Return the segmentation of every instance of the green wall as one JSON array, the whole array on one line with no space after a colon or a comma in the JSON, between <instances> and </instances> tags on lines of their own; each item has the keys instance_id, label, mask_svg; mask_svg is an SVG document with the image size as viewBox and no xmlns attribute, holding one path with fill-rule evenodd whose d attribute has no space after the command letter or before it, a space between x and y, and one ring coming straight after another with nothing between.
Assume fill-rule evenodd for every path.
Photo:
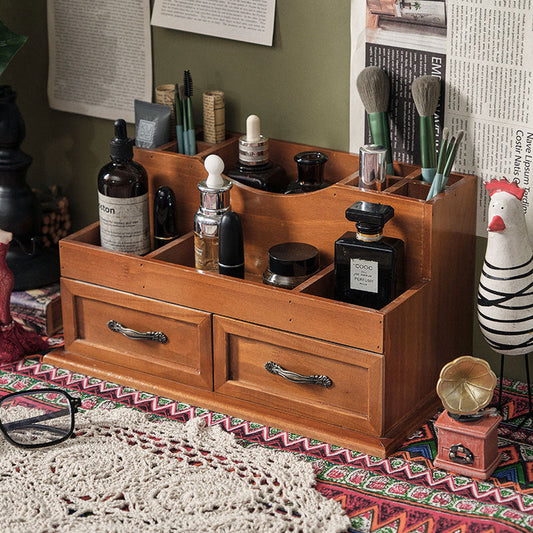
<instances>
[{"instance_id":1,"label":"green wall","mask_svg":"<svg viewBox=\"0 0 533 533\"><path fill-rule=\"evenodd\" d=\"M190 68L194 80L196 124L201 123L201 95L204 90L219 89L225 92L227 130L243 131L246 117L253 113L261 116L263 133L271 137L341 150L349 150L350 0L278 0L277 4L273 47L268 47L154 27L152 29L154 85L179 81L185 68ZM108 161L108 147L112 132L112 121L51 110L48 106L46 87L48 62L46 0L0 0L0 19L14 31L28 36L28 41L2 76L0 83L12 85L18 93L18 103L26 122L27 136L22 148L35 159L28 175L28 182L34 187L58 184L70 200L74 229L78 229L97 219L96 200L96 178L99 168ZM499 374L499 357L488 348L475 325L474 355L487 358L495 372ZM526 380L522 357L507 359L505 376ZM486 239L477 240L477 280L484 254Z\"/></svg>"}]
</instances>

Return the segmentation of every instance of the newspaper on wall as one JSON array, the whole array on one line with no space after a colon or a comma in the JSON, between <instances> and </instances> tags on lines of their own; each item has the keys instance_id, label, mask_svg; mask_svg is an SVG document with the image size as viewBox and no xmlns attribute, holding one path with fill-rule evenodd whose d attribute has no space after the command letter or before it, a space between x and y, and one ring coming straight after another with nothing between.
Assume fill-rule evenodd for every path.
<instances>
[{"instance_id":1,"label":"newspaper on wall","mask_svg":"<svg viewBox=\"0 0 533 533\"><path fill-rule=\"evenodd\" d=\"M355 84L358 73L367 65L376 65L385 69L391 79L391 141L394 158L400 161L420 163L417 133L417 115L410 93L410 86L414 78L423 75L436 75L444 81L445 90L435 117L437 136L443 126L449 127L452 134L462 129L466 132L455 162L456 171L478 175L477 235L486 236L488 197L483 183L491 179L504 177L514 180L525 189L524 202L528 226L533 237L533 193L533 114L532 91L533 53L533 0L428 0L408 1L352 0L351 130L350 149L356 152L360 145L369 140L364 114Z\"/></svg>"},{"instance_id":2,"label":"newspaper on wall","mask_svg":"<svg viewBox=\"0 0 533 533\"><path fill-rule=\"evenodd\" d=\"M134 123L134 99L152 101L152 72L150 18L150 0L94 0L90 2L83 0L48 0L47 7L49 52L48 96L50 107L58 110L111 119L123 118L129 123Z\"/></svg>"},{"instance_id":3,"label":"newspaper on wall","mask_svg":"<svg viewBox=\"0 0 533 533\"><path fill-rule=\"evenodd\" d=\"M273 37L276 0L226 0L222 1L206 0L155 0L152 17L152 25L173 29L263 45L272 47Z\"/></svg>"}]
</instances>

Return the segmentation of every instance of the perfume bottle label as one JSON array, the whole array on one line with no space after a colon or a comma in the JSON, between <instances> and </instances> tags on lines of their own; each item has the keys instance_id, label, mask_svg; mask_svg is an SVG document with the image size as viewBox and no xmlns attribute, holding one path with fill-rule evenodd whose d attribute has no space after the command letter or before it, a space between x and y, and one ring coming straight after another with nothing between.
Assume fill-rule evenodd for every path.
<instances>
[{"instance_id":1,"label":"perfume bottle label","mask_svg":"<svg viewBox=\"0 0 533 533\"><path fill-rule=\"evenodd\" d=\"M116 251L141 255L150 251L150 240L148 194L131 198L115 198L98 193L98 205L99 213L101 246Z\"/></svg>"},{"instance_id":2,"label":"perfume bottle label","mask_svg":"<svg viewBox=\"0 0 533 533\"><path fill-rule=\"evenodd\" d=\"M378 262L354 258L350 259L350 289L376 293L378 293Z\"/></svg>"}]
</instances>

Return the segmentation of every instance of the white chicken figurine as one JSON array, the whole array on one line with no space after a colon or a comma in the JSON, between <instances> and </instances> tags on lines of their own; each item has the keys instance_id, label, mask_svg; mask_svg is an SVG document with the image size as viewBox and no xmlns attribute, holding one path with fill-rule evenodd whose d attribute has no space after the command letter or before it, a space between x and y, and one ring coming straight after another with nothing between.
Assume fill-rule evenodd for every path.
<instances>
[{"instance_id":1,"label":"white chicken figurine","mask_svg":"<svg viewBox=\"0 0 533 533\"><path fill-rule=\"evenodd\" d=\"M532 411L528 357L533 345L533 250L528 236L522 200L525 191L514 182L493 179L485 185L492 199L488 211L488 242L478 290L478 317L481 331L490 346L501 355L499 403L501 408L504 356L509 355L525 355L529 397L529 416Z\"/></svg>"}]
</instances>

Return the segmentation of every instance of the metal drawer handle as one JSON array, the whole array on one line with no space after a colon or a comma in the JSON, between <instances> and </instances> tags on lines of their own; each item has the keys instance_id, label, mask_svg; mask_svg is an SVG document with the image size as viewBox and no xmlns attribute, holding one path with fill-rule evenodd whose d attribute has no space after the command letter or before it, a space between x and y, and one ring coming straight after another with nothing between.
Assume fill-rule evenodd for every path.
<instances>
[{"instance_id":1,"label":"metal drawer handle","mask_svg":"<svg viewBox=\"0 0 533 533\"><path fill-rule=\"evenodd\" d=\"M162 332L158 331L140 332L134 330L126 327L114 320L110 320L107 324L108 327L111 331L119 333L130 339L137 340L149 340L158 342L163 344L167 343L168 339L166 335Z\"/></svg>"},{"instance_id":2,"label":"metal drawer handle","mask_svg":"<svg viewBox=\"0 0 533 533\"><path fill-rule=\"evenodd\" d=\"M313 375L305 376L285 369L273 361L265 362L265 369L272 374L278 375L294 383L311 384L320 385L327 388L331 387L333 384L332 380L327 375Z\"/></svg>"}]
</instances>

